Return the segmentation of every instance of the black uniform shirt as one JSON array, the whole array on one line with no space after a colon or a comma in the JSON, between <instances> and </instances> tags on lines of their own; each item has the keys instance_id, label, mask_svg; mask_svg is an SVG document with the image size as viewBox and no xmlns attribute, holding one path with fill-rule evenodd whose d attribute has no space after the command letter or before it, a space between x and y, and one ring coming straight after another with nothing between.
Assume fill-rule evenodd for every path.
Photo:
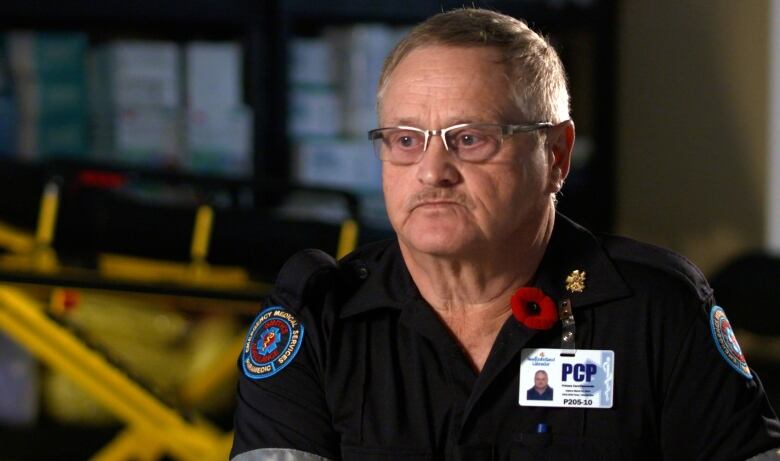
<instances>
[{"instance_id":1,"label":"black uniform shirt","mask_svg":"<svg viewBox=\"0 0 780 461\"><path fill-rule=\"evenodd\" d=\"M561 347L561 325L542 331L530 330L510 317L500 331L481 373L475 373L461 348L416 289L394 240L365 246L341 263L342 271L357 274L358 283L333 282L322 296L302 300L295 279L301 277L300 267L284 267L269 305L280 305L295 315L306 329L299 351L283 369L264 379L250 379L242 373L239 385L233 453L235 459L348 460L692 460L742 460L780 446L780 426L757 379L743 377L720 355L711 335L708 313L715 300L704 278L692 264L671 252L618 237L596 237L559 214L549 246L533 283L554 300L571 299L576 325L576 348L614 350L614 403L611 409L519 407L519 361L522 348ZM582 293L567 292L565 278L574 270L585 271L587 278ZM547 433L535 433L539 422L550 428Z\"/></svg>"}]
</instances>

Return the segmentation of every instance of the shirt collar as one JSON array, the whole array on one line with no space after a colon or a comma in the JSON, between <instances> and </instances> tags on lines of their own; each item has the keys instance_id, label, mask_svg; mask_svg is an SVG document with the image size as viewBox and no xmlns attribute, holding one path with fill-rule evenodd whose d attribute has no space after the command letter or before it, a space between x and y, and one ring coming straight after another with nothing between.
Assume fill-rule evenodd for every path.
<instances>
[{"instance_id":1,"label":"shirt collar","mask_svg":"<svg viewBox=\"0 0 780 461\"><path fill-rule=\"evenodd\" d=\"M399 309L410 300L420 296L403 259L397 239L393 239L374 243L362 248L358 252L342 261L342 267L346 266L351 274L355 274L364 279L344 304L341 309L340 317L344 318L381 308L394 308Z\"/></svg>"},{"instance_id":2,"label":"shirt collar","mask_svg":"<svg viewBox=\"0 0 780 461\"><path fill-rule=\"evenodd\" d=\"M554 231L536 275L534 285L556 301L568 298L574 308L613 300L630 296L631 291L596 237L591 232L575 223L559 213L556 217ZM584 288L578 292L567 289L567 278L575 271L584 272Z\"/></svg>"},{"instance_id":3,"label":"shirt collar","mask_svg":"<svg viewBox=\"0 0 780 461\"><path fill-rule=\"evenodd\" d=\"M574 308L628 297L631 292L596 237L587 230L558 213L552 236L532 284L556 301L568 298ZM420 296L402 257L397 239L373 243L342 262L355 273L363 274L364 280L342 307L340 317L346 318L376 309L388 308L401 309L407 302ZM566 279L575 269L585 273L584 289L580 292L567 291Z\"/></svg>"}]
</instances>

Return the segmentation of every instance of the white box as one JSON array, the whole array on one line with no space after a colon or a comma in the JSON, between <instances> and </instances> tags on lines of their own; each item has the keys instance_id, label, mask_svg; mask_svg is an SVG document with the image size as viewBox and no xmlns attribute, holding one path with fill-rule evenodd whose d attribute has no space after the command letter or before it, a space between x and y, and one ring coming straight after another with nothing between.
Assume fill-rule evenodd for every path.
<instances>
[{"instance_id":1,"label":"white box","mask_svg":"<svg viewBox=\"0 0 780 461\"><path fill-rule=\"evenodd\" d=\"M305 87L293 87L289 99L288 125L289 133L293 138L302 139L313 137L335 137L341 133L343 125L343 106L339 92L333 89Z\"/></svg>"},{"instance_id":2,"label":"white box","mask_svg":"<svg viewBox=\"0 0 780 461\"><path fill-rule=\"evenodd\" d=\"M253 119L251 109L245 106L238 106L233 108L214 107L207 110L201 109L192 109L188 110L186 137L187 154L186 167L192 171L211 173L221 173L237 176L253 176L252 147Z\"/></svg>"},{"instance_id":3,"label":"white box","mask_svg":"<svg viewBox=\"0 0 780 461\"><path fill-rule=\"evenodd\" d=\"M143 106L164 107L174 109L181 105L181 92L180 52L176 43L149 41L120 41L108 45L108 71L110 75L110 103L116 107L139 107Z\"/></svg>"},{"instance_id":4,"label":"white box","mask_svg":"<svg viewBox=\"0 0 780 461\"><path fill-rule=\"evenodd\" d=\"M293 170L295 179L305 185L331 187L359 192L364 191L375 191L381 189L381 162L374 156L370 142L366 140L334 140L330 141L310 141L298 143L295 150Z\"/></svg>"},{"instance_id":5,"label":"white box","mask_svg":"<svg viewBox=\"0 0 780 461\"><path fill-rule=\"evenodd\" d=\"M338 61L334 54L333 43L324 38L294 38L290 44L289 77L290 83L294 85L308 85L334 87L337 83L337 69Z\"/></svg>"},{"instance_id":6,"label":"white box","mask_svg":"<svg viewBox=\"0 0 780 461\"><path fill-rule=\"evenodd\" d=\"M181 130L180 112L172 109L143 107L126 107L113 112L113 122L112 139L113 143L111 155L113 159L121 162L152 167L179 167L182 163Z\"/></svg>"},{"instance_id":7,"label":"white box","mask_svg":"<svg viewBox=\"0 0 780 461\"><path fill-rule=\"evenodd\" d=\"M186 71L187 105L191 108L236 107L242 104L242 74L241 47L238 43L224 42L191 42L186 47Z\"/></svg>"},{"instance_id":8,"label":"white box","mask_svg":"<svg viewBox=\"0 0 780 461\"><path fill-rule=\"evenodd\" d=\"M346 62L347 68L344 79L345 119L345 134L357 138L363 138L369 130L376 127L377 120L375 111L376 95L379 77L385 58L396 44L397 36L392 28L383 25L367 24L358 24L350 28L348 34L346 42Z\"/></svg>"}]
</instances>

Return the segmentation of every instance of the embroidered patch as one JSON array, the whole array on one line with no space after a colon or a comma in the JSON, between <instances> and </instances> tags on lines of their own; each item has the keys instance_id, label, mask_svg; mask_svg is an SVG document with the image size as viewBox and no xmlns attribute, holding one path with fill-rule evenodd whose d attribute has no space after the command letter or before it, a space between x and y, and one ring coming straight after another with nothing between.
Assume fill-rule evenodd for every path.
<instances>
[{"instance_id":1,"label":"embroidered patch","mask_svg":"<svg viewBox=\"0 0 780 461\"><path fill-rule=\"evenodd\" d=\"M717 348L726 361L743 376L752 380L752 375L737 340L729 321L726 316L725 311L719 306L713 306L710 313L710 321L711 331Z\"/></svg>"},{"instance_id":2,"label":"embroidered patch","mask_svg":"<svg viewBox=\"0 0 780 461\"><path fill-rule=\"evenodd\" d=\"M263 310L255 319L247 335L242 355L242 365L244 373L248 378L255 380L267 378L274 375L290 364L302 346L304 331L304 327L294 315L280 306L274 306Z\"/></svg>"}]
</instances>

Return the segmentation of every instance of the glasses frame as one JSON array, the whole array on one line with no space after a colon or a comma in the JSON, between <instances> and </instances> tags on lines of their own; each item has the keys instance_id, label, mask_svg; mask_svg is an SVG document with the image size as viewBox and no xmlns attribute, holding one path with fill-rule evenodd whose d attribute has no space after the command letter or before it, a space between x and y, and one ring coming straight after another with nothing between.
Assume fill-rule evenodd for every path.
<instances>
[{"instance_id":1,"label":"glasses frame","mask_svg":"<svg viewBox=\"0 0 780 461\"><path fill-rule=\"evenodd\" d=\"M501 130L501 135L496 153L501 149L504 138L519 133L524 133L555 126L555 123L543 121L524 124L502 124L480 123L463 123L440 129L428 130L415 127L402 125L398 126L384 127L373 129L368 132L368 138L372 143L378 139L382 139L383 132L387 130L396 130L398 129L412 131L423 134L424 138L423 149L419 152L419 156L414 162L408 163L390 163L405 165L412 165L420 162L429 145L431 138L437 136L441 137L445 150L450 151L446 137L447 133L453 130L469 127L499 127ZM458 155L457 151L453 151L456 156L462 161L473 163L483 162L489 160L495 153L483 160L477 161L465 160ZM376 149L372 149L380 160L384 161L380 152Z\"/></svg>"}]
</instances>

